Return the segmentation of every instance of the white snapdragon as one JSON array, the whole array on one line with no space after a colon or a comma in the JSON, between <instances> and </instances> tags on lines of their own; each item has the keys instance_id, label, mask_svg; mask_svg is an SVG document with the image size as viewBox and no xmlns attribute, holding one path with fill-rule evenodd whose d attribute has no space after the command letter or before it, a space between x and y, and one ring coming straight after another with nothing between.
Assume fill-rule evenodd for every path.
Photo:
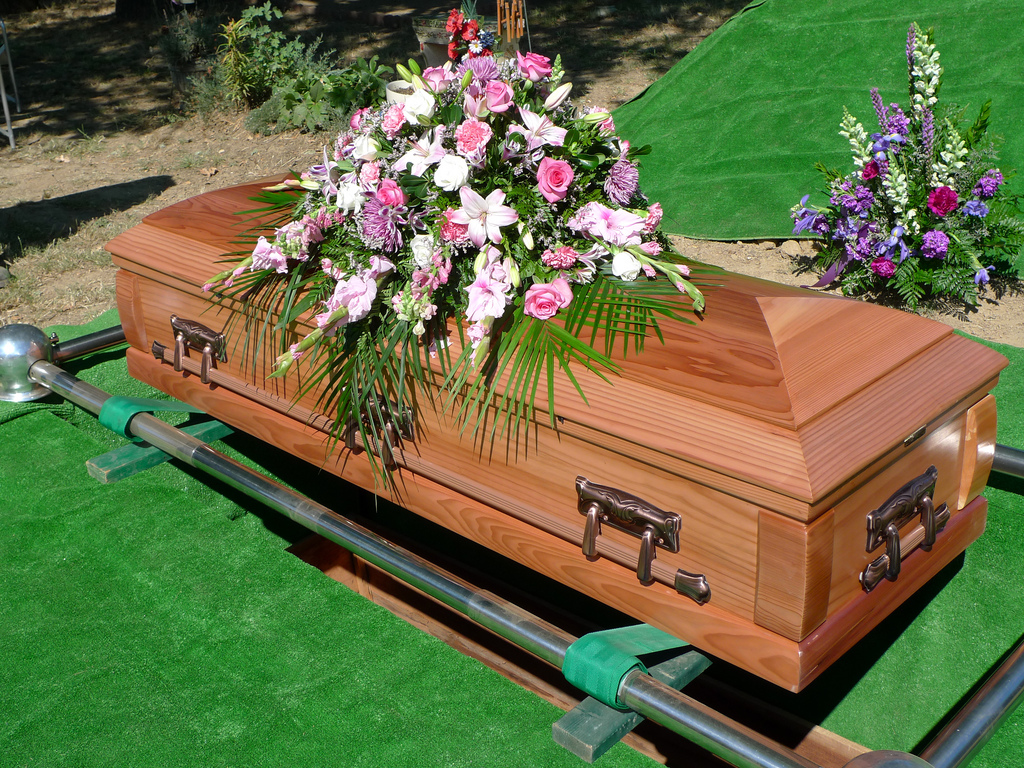
<instances>
[{"instance_id":1,"label":"white snapdragon","mask_svg":"<svg viewBox=\"0 0 1024 768\"><path fill-rule=\"evenodd\" d=\"M939 158L931 167L931 175L930 180L933 186L947 185L952 186L953 178L958 171L965 167L965 160L969 151L964 141L956 127L948 117L945 121L947 140L944 147L939 154Z\"/></svg>"},{"instance_id":2,"label":"white snapdragon","mask_svg":"<svg viewBox=\"0 0 1024 768\"><path fill-rule=\"evenodd\" d=\"M896 215L897 225L906 228L914 226L904 217L909 201L909 195L908 180L906 174L899 169L891 166L888 173L882 180L882 184L885 196L891 204Z\"/></svg>"},{"instance_id":3,"label":"white snapdragon","mask_svg":"<svg viewBox=\"0 0 1024 768\"><path fill-rule=\"evenodd\" d=\"M939 63L939 55L935 45L928 42L919 28L915 24L916 31L913 54L913 64L910 71L913 91L911 95L914 111L919 114L926 107L932 107L938 102L937 94L943 70Z\"/></svg>"},{"instance_id":4,"label":"white snapdragon","mask_svg":"<svg viewBox=\"0 0 1024 768\"><path fill-rule=\"evenodd\" d=\"M853 162L859 168L863 168L872 158L871 143L863 125L859 122L844 108L844 116L839 134L849 140L853 156Z\"/></svg>"}]
</instances>

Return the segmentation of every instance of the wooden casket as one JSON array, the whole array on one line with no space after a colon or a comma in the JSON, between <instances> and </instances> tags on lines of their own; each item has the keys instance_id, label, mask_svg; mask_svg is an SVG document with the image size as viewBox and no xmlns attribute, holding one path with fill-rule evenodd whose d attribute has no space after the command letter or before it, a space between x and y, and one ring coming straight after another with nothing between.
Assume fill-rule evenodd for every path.
<instances>
[{"instance_id":1,"label":"wooden casket","mask_svg":"<svg viewBox=\"0 0 1024 768\"><path fill-rule=\"evenodd\" d=\"M556 427L545 413L516 437L497 444L469 438L441 407L422 407L396 450L394 487L381 487L366 454L330 439L331 415L315 413L316 392L295 401L296 376L268 379L275 351L244 348L238 337L216 338L238 306L211 302L200 286L223 267L224 254L238 249L242 218L259 183L207 193L159 211L107 244L118 267L118 308L128 341L130 374L249 433L395 501L432 521L774 683L795 691L804 687L975 540L985 527L987 504L981 493L991 468L997 429L993 389L1006 359L940 324L883 307L725 273L706 289L707 311L695 325L663 323L664 345L653 339L642 354L625 358L621 377L584 377L585 405L568 381L556 377ZM195 322L209 329L211 338L194 340Z\"/></svg>"}]
</instances>

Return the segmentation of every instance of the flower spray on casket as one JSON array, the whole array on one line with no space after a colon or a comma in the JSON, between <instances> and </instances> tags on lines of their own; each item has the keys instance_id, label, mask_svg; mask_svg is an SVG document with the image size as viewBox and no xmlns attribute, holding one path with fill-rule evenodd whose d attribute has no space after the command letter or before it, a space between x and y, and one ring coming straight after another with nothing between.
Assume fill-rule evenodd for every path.
<instances>
[{"instance_id":1,"label":"flower spray on casket","mask_svg":"<svg viewBox=\"0 0 1024 768\"><path fill-rule=\"evenodd\" d=\"M246 301L252 319L266 307L281 307L277 330L281 349L274 376L284 375L301 360L303 393L323 384L321 408L338 412L338 425L355 424L373 439L380 438L388 400L402 413L432 381L448 393L445 404L476 431L491 408L491 438L532 419L538 387L546 392L548 418L555 424L554 375L558 367L586 400L573 368L579 366L603 377L620 369L613 355L641 351L648 333L660 336L659 317L692 322L685 315L703 309L705 299L690 279L690 269L659 230L662 210L639 191L636 159L645 152L616 135L611 115L599 109L578 111L569 101L560 63L530 52L504 63L486 55L421 71L415 63L397 68L415 89L405 102L359 110L316 167L263 193L268 209L283 213L277 230L260 237L250 256L210 280L205 289ZM304 313L316 329L299 339L287 333ZM250 332L272 322L253 319Z\"/></svg>"},{"instance_id":2,"label":"flower spray on casket","mask_svg":"<svg viewBox=\"0 0 1024 768\"><path fill-rule=\"evenodd\" d=\"M1015 261L1024 242L1024 229L1016 196L1007 195L991 141L986 138L991 102L984 103L974 124L961 128L963 112L938 104L943 72L930 30L925 33L915 22L909 29L906 49L911 103L906 111L897 103L886 105L877 88L870 91L880 130L869 135L861 123L845 111L840 134L850 142L855 172L845 175L816 164L828 180L829 206L809 208L806 195L792 210L794 233L811 232L824 240L816 262L824 274L814 288L838 283L846 295L893 293L912 310L925 298L975 305L981 288L994 280L1004 285L1018 281Z\"/></svg>"}]
</instances>

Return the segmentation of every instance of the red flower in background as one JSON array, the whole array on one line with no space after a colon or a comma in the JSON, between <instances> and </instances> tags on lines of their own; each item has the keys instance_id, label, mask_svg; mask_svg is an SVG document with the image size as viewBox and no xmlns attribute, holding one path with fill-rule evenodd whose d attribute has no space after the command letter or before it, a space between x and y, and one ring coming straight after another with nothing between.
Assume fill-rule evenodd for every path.
<instances>
[{"instance_id":1,"label":"red flower in background","mask_svg":"<svg viewBox=\"0 0 1024 768\"><path fill-rule=\"evenodd\" d=\"M462 41L469 41L476 39L479 28L478 22L474 19L463 24L461 32Z\"/></svg>"},{"instance_id":2,"label":"red flower in background","mask_svg":"<svg viewBox=\"0 0 1024 768\"><path fill-rule=\"evenodd\" d=\"M449 14L448 20L446 26L446 31L451 35L455 35L461 31L464 21L464 15L457 9L452 9Z\"/></svg>"}]
</instances>

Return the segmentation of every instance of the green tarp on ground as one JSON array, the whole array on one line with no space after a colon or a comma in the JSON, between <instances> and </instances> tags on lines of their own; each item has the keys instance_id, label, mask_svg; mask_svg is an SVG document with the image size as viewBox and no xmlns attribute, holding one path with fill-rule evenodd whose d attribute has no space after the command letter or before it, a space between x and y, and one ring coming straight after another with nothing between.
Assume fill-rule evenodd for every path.
<instances>
[{"instance_id":1,"label":"green tarp on ground","mask_svg":"<svg viewBox=\"0 0 1024 768\"><path fill-rule=\"evenodd\" d=\"M845 0L770 0L753 4L721 27L639 97L614 112L619 131L637 144L652 144L654 152L644 160L640 181L646 194L666 208L665 229L691 237L728 240L787 237L793 229L788 210L804 195L821 189L822 181L814 162L851 171L848 142L837 134L845 105L871 132L878 129L868 90L878 86L886 103L908 104L905 46L907 29L914 20L925 29L932 27L945 72L940 100L967 108L971 121L984 101L992 99L991 134L1004 137L1000 166L1024 170L1024 37L1020 33L1024 4L1021 0L878 0L868 3ZM1010 187L1022 191L1019 180Z\"/></svg>"}]
</instances>

